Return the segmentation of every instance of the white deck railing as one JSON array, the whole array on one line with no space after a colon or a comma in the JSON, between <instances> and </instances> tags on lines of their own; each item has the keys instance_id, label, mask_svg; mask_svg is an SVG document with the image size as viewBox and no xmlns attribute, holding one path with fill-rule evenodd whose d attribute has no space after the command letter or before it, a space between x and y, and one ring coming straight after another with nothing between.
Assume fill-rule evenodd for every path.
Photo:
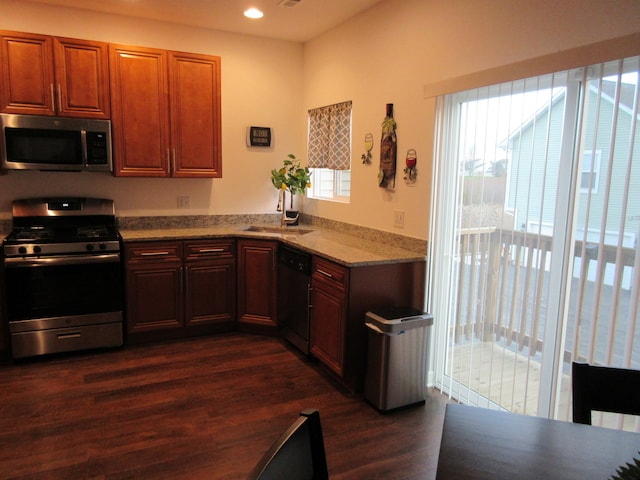
<instances>
[{"instance_id":1,"label":"white deck railing","mask_svg":"<svg viewBox=\"0 0 640 480\"><path fill-rule=\"evenodd\" d=\"M471 340L472 336L483 341L503 341L532 356L541 351L549 273L548 268L553 237L496 228L462 229L458 238L458 269L457 273L458 295L457 309L452 333L457 344ZM580 359L591 361L604 355L603 363L612 363L614 355L627 358L617 363L631 363L630 351L622 352L615 332L616 328L626 328L633 338L635 331L632 327L638 314L638 298L632 295L639 290L638 259L634 248L575 242L574 256L583 260L576 263L576 284L572 287L575 298L571 303L568 328L568 348L565 352L565 361ZM631 288L622 288L621 275L615 275L614 284L603 288L606 265L617 270L631 269ZM588 280L590 269L596 269L595 282Z\"/></svg>"}]
</instances>

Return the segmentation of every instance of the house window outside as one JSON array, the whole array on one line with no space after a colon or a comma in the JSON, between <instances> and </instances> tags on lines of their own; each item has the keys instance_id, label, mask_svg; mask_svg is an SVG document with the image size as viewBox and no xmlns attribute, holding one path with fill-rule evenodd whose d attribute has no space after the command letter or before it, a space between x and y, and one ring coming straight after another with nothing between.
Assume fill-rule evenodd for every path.
<instances>
[{"instance_id":1,"label":"house window outside","mask_svg":"<svg viewBox=\"0 0 640 480\"><path fill-rule=\"evenodd\" d=\"M308 165L312 173L312 186L309 192L311 198L348 202L350 197L351 151L351 119L352 101L340 103L309 110L308 139Z\"/></svg>"},{"instance_id":2,"label":"house window outside","mask_svg":"<svg viewBox=\"0 0 640 480\"><path fill-rule=\"evenodd\" d=\"M581 181L580 185L582 193L598 193L599 177L601 157L601 150L596 151L594 156L592 151L585 151L583 155L581 175Z\"/></svg>"}]
</instances>

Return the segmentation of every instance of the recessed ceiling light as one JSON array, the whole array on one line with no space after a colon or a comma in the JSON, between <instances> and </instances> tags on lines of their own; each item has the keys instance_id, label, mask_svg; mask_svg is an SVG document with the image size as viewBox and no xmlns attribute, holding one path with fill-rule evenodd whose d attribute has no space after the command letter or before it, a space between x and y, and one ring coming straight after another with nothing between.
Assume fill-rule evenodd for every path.
<instances>
[{"instance_id":1,"label":"recessed ceiling light","mask_svg":"<svg viewBox=\"0 0 640 480\"><path fill-rule=\"evenodd\" d=\"M263 17L263 12L257 9L252 7L244 11L244 16L248 18L254 19L258 19Z\"/></svg>"}]
</instances>

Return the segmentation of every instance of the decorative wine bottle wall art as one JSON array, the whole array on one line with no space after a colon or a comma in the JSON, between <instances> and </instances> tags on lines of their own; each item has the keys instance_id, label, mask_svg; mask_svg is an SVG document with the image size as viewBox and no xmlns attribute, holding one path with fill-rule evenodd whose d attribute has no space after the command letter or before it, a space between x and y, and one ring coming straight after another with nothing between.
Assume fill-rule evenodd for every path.
<instances>
[{"instance_id":1,"label":"decorative wine bottle wall art","mask_svg":"<svg viewBox=\"0 0 640 480\"><path fill-rule=\"evenodd\" d=\"M379 186L388 189L395 189L395 183L396 165L397 147L396 123L393 117L393 104L386 104L386 115L382 125L381 151L380 158L380 168L378 176Z\"/></svg>"}]
</instances>

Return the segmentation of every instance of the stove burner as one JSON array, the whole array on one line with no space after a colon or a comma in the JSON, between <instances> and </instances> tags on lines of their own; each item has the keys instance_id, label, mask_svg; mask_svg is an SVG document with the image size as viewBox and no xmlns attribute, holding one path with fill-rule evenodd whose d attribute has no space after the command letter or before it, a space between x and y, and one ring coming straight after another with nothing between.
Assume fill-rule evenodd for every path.
<instances>
[{"instance_id":1,"label":"stove burner","mask_svg":"<svg viewBox=\"0 0 640 480\"><path fill-rule=\"evenodd\" d=\"M15 232L15 239L22 241L42 241L52 238L52 231L43 227L33 227L27 229L19 230Z\"/></svg>"},{"instance_id":2,"label":"stove burner","mask_svg":"<svg viewBox=\"0 0 640 480\"><path fill-rule=\"evenodd\" d=\"M107 226L101 225L97 226L84 226L78 227L76 233L77 237L82 238L99 238L108 236L110 234Z\"/></svg>"},{"instance_id":3,"label":"stove burner","mask_svg":"<svg viewBox=\"0 0 640 480\"><path fill-rule=\"evenodd\" d=\"M120 251L120 236L117 230L113 201L101 199L74 199L33 199L17 200L13 202L13 231L2 241L4 258L46 257L51 256L86 254L101 254ZM79 208L67 209L66 205L80 206Z\"/></svg>"}]
</instances>

